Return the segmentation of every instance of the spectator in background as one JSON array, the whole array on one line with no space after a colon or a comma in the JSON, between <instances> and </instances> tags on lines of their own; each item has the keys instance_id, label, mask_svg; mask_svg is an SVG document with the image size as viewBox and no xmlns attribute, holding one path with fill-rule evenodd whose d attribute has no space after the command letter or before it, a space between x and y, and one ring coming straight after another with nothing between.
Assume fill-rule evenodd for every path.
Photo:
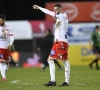
<instances>
[{"instance_id":1,"label":"spectator in background","mask_svg":"<svg viewBox=\"0 0 100 90\"><path fill-rule=\"evenodd\" d=\"M44 71L48 65L48 64L47 60L49 55L54 42L54 36L49 28L48 30L47 28L46 33L45 39L47 41L43 44L45 45L43 45L36 50L40 51L41 50L43 55L42 55L41 59L42 57L43 68L42 66L42 71ZM56 61L58 60L54 60L54 61L59 68L59 70L63 70L62 69L61 65Z\"/></svg>"},{"instance_id":2,"label":"spectator in background","mask_svg":"<svg viewBox=\"0 0 100 90\"><path fill-rule=\"evenodd\" d=\"M95 54L96 58L89 64L90 68L92 68L92 66L95 62L97 71L99 69L98 62L99 58L100 60L100 26L96 25L98 26L95 26L95 29L91 36L90 42L88 43L90 43L90 47L94 54ZM92 45L92 43L93 43L93 44Z\"/></svg>"}]
</instances>

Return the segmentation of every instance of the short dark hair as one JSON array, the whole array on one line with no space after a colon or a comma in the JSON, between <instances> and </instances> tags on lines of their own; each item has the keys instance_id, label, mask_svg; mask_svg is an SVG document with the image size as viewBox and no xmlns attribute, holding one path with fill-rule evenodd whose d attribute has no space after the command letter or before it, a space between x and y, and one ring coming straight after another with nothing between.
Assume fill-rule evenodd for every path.
<instances>
[{"instance_id":1,"label":"short dark hair","mask_svg":"<svg viewBox=\"0 0 100 90\"><path fill-rule=\"evenodd\" d=\"M98 25L96 25L95 28L95 30L99 28L100 26Z\"/></svg>"},{"instance_id":2,"label":"short dark hair","mask_svg":"<svg viewBox=\"0 0 100 90\"><path fill-rule=\"evenodd\" d=\"M1 13L0 18L1 18L6 20L6 16L2 14Z\"/></svg>"},{"instance_id":3,"label":"short dark hair","mask_svg":"<svg viewBox=\"0 0 100 90\"><path fill-rule=\"evenodd\" d=\"M54 8L55 7L62 7L62 5L60 4L55 4Z\"/></svg>"},{"instance_id":4,"label":"short dark hair","mask_svg":"<svg viewBox=\"0 0 100 90\"><path fill-rule=\"evenodd\" d=\"M46 30L50 33L52 33L50 29L48 29Z\"/></svg>"}]
</instances>

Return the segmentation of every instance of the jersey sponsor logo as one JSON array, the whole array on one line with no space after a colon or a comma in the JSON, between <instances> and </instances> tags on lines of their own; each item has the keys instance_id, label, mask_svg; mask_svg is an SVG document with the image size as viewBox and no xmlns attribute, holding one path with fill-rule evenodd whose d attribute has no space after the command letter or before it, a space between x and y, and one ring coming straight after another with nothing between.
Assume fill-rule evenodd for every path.
<instances>
[{"instance_id":1,"label":"jersey sponsor logo","mask_svg":"<svg viewBox=\"0 0 100 90\"><path fill-rule=\"evenodd\" d=\"M90 15L91 18L97 21L100 21L100 3L98 3L94 5L92 9L92 11Z\"/></svg>"},{"instance_id":2,"label":"jersey sponsor logo","mask_svg":"<svg viewBox=\"0 0 100 90\"><path fill-rule=\"evenodd\" d=\"M4 41L8 39L8 35L6 31L4 30L6 29L2 29L2 36L0 36L1 41Z\"/></svg>"},{"instance_id":3,"label":"jersey sponsor logo","mask_svg":"<svg viewBox=\"0 0 100 90\"><path fill-rule=\"evenodd\" d=\"M52 57L55 53L55 51L53 50L51 50L50 55L52 55Z\"/></svg>"},{"instance_id":4,"label":"jersey sponsor logo","mask_svg":"<svg viewBox=\"0 0 100 90\"><path fill-rule=\"evenodd\" d=\"M8 39L8 35L4 35L0 37L1 41L4 41Z\"/></svg>"},{"instance_id":5,"label":"jersey sponsor logo","mask_svg":"<svg viewBox=\"0 0 100 90\"><path fill-rule=\"evenodd\" d=\"M3 58L3 54L0 54L0 58Z\"/></svg>"}]
</instances>

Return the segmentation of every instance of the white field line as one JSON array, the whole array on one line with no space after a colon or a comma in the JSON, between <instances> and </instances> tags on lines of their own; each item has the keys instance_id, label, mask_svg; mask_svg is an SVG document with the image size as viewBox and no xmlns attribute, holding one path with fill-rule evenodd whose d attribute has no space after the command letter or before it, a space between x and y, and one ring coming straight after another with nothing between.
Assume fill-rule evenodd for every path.
<instances>
[{"instance_id":1,"label":"white field line","mask_svg":"<svg viewBox=\"0 0 100 90\"><path fill-rule=\"evenodd\" d=\"M19 83L21 81L19 80L15 80L11 81L11 83Z\"/></svg>"},{"instance_id":2,"label":"white field line","mask_svg":"<svg viewBox=\"0 0 100 90\"><path fill-rule=\"evenodd\" d=\"M14 83L19 84L30 84L28 83L23 83L19 82L22 80L14 80L9 83L13 83L16 84Z\"/></svg>"}]
</instances>

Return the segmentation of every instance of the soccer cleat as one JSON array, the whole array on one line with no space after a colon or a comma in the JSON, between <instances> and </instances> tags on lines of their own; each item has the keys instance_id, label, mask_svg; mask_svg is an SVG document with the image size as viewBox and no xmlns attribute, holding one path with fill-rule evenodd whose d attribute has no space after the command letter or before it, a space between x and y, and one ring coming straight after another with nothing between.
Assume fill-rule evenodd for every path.
<instances>
[{"instance_id":1,"label":"soccer cleat","mask_svg":"<svg viewBox=\"0 0 100 90\"><path fill-rule=\"evenodd\" d=\"M69 84L65 82L61 85L58 86L69 86Z\"/></svg>"},{"instance_id":2,"label":"soccer cleat","mask_svg":"<svg viewBox=\"0 0 100 90\"><path fill-rule=\"evenodd\" d=\"M2 78L2 82L5 82L6 80L6 78Z\"/></svg>"},{"instance_id":3,"label":"soccer cleat","mask_svg":"<svg viewBox=\"0 0 100 90\"><path fill-rule=\"evenodd\" d=\"M53 82L49 81L46 85L45 83L44 86L49 86L47 87L52 86L56 86L56 82Z\"/></svg>"}]
</instances>

